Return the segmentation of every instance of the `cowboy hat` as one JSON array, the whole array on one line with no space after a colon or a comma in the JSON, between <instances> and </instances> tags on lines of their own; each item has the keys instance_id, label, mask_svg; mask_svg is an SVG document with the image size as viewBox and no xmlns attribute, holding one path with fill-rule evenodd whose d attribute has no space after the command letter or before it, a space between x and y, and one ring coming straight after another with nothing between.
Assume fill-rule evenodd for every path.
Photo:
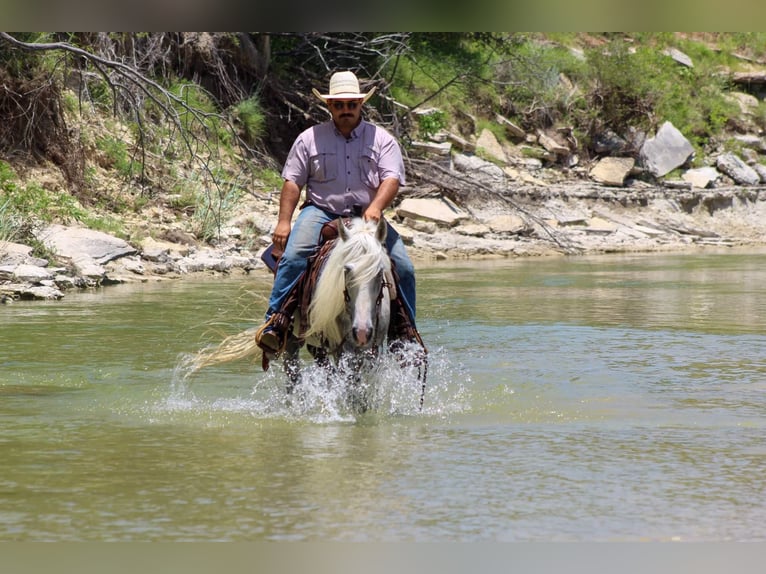
<instances>
[{"instance_id":1,"label":"cowboy hat","mask_svg":"<svg viewBox=\"0 0 766 574\"><path fill-rule=\"evenodd\" d=\"M321 94L316 88L312 88L314 95L324 102L335 99L362 99L364 103L375 93L376 86L366 93L361 93L358 80L355 74L350 71L335 72L330 78L328 94Z\"/></svg>"}]
</instances>

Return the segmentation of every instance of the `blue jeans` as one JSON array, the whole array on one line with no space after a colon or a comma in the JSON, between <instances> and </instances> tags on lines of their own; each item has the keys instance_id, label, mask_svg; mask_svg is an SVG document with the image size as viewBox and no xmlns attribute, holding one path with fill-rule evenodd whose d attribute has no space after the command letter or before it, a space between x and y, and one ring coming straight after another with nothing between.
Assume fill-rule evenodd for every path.
<instances>
[{"instance_id":1,"label":"blue jeans","mask_svg":"<svg viewBox=\"0 0 766 574\"><path fill-rule=\"evenodd\" d=\"M312 205L307 205L300 212L292 227L285 249L278 265L266 315L267 319L279 309L300 278L307 266L307 260L317 246L322 226L338 217L328 213ZM386 246L399 278L400 293L414 326L415 322L416 296L414 267L407 253L401 238L389 224Z\"/></svg>"}]
</instances>

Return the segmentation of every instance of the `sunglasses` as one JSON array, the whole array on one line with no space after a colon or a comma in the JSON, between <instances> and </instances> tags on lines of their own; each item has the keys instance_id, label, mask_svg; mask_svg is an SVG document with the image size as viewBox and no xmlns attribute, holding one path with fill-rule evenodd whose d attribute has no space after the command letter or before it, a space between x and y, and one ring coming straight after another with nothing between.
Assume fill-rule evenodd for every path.
<instances>
[{"instance_id":1,"label":"sunglasses","mask_svg":"<svg viewBox=\"0 0 766 574\"><path fill-rule=\"evenodd\" d=\"M331 102L332 107L338 111L343 110L345 106L350 110L355 110L360 103L359 101L336 101Z\"/></svg>"}]
</instances>

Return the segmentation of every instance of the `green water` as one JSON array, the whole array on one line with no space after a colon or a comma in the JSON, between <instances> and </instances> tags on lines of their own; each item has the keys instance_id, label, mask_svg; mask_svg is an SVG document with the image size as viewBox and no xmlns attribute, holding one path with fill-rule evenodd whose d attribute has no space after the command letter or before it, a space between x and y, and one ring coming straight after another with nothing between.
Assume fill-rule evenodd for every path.
<instances>
[{"instance_id":1,"label":"green water","mask_svg":"<svg viewBox=\"0 0 766 574\"><path fill-rule=\"evenodd\" d=\"M259 273L251 277L109 287L94 293L70 293L60 302L22 302L0 307L0 540L45 541L509 541L766 540L766 253L733 251L719 254L629 256L467 263L418 267L419 328L431 353L423 411L418 409L419 385L415 372L388 361L375 378L380 391L375 410L359 417L346 409L321 375L310 373L297 401L287 402L278 365L265 374L254 362L239 361L189 375L186 359L207 344L260 322L271 277Z\"/></svg>"}]
</instances>

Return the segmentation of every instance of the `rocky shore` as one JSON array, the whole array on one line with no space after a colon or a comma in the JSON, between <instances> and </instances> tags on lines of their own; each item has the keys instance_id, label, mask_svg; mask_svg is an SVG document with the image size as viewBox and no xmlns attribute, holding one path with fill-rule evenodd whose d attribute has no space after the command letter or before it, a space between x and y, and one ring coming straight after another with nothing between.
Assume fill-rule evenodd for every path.
<instances>
[{"instance_id":1,"label":"rocky shore","mask_svg":"<svg viewBox=\"0 0 766 574\"><path fill-rule=\"evenodd\" d=\"M485 159L497 142L487 142L488 134L481 134L482 154L440 145L426 153L426 159L411 159L414 183L405 187L386 215L403 238L414 261L419 262L447 260L693 250L709 247L760 246L766 245L766 187L754 169L744 170L744 176L733 170L747 168L745 162L722 153L702 175L688 168L679 180L658 179L648 184L632 159L607 157L586 167L560 152L546 163L497 148L504 161ZM213 243L201 243L185 228L183 220L171 217L156 205L125 224L130 233L127 240L105 233L74 226L48 225L35 230L36 239L56 256L54 262L34 255L32 246L0 241L0 301L8 303L21 299L59 299L72 289L96 289L119 283L173 280L200 274L221 275L262 271L263 281L272 281L259 256L268 245L278 210L278 190L267 193L255 193L242 200ZM668 172L687 161L688 150L668 165L669 151L654 139L641 164ZM678 141L669 141L670 151L678 149ZM537 137L540 150L547 141Z\"/></svg>"},{"instance_id":2,"label":"rocky shore","mask_svg":"<svg viewBox=\"0 0 766 574\"><path fill-rule=\"evenodd\" d=\"M757 246L766 245L766 188L731 187L708 190L682 190L662 188L615 189L581 182L543 186L524 186L500 197L479 197L460 205L440 195L408 196L387 214L403 238L415 262L468 259L694 250L706 247ZM201 245L179 231L163 235L174 240L147 238L135 244L102 232L53 224L38 231L38 238L58 255L59 267L32 255L32 247L8 242L0 244L0 295L5 303L20 299L61 299L68 290L101 288L113 284L177 279L198 274L219 275L246 273L265 268L260 258L276 218L276 200L251 200L223 232L216 246Z\"/></svg>"}]
</instances>

